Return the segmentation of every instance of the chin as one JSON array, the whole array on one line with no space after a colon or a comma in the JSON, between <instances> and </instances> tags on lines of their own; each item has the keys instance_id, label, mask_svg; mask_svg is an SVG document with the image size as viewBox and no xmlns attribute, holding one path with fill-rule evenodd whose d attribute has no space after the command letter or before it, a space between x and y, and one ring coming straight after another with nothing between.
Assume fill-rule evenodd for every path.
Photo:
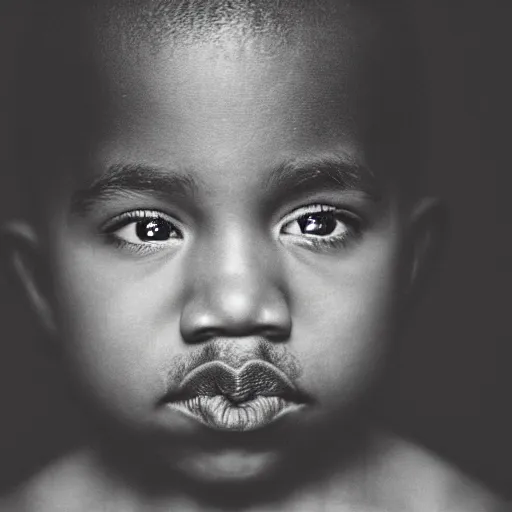
<instances>
[{"instance_id":1,"label":"chin","mask_svg":"<svg viewBox=\"0 0 512 512\"><path fill-rule=\"evenodd\" d=\"M241 484L259 481L275 469L278 464L279 457L274 453L270 452L256 453L238 449L225 449L218 452L196 454L185 459L180 462L179 468L187 477L199 482L207 484L239 483Z\"/></svg>"}]
</instances>

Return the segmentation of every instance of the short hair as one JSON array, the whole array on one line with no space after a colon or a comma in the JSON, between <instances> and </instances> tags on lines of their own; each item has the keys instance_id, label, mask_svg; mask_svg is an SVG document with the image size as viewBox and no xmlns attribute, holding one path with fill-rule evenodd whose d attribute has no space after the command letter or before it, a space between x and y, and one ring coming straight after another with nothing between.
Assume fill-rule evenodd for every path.
<instances>
[{"instance_id":1,"label":"short hair","mask_svg":"<svg viewBox=\"0 0 512 512\"><path fill-rule=\"evenodd\" d=\"M426 109L427 101L421 54L407 3L401 0L184 0L42 0L33 0L11 104L11 167L20 175L19 188L36 210L49 184L56 185L52 178L72 166L85 165L79 156L87 153L91 138L101 133L93 88L101 93L101 82L95 82L95 72L87 39L85 19L90 19L98 29L96 36L113 29L123 33L122 51L141 44L148 44L155 51L178 40L192 42L221 33L228 27L243 38L269 35L276 45L296 44L297 27L317 27L334 32L344 28L332 23L333 18L350 21L355 15L369 20L367 32L378 41L378 49L365 56L371 74L366 81L368 86L364 100L372 111L372 119L366 136L375 155L373 166L385 165L395 174L400 170L398 178L411 199L419 192L428 132ZM373 83L378 76L378 87Z\"/></svg>"}]
</instances>

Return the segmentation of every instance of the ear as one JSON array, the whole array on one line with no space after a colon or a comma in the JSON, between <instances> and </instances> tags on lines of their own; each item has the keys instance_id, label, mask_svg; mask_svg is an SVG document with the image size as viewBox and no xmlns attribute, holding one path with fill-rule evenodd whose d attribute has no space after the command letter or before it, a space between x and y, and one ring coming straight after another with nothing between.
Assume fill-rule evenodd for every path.
<instances>
[{"instance_id":1,"label":"ear","mask_svg":"<svg viewBox=\"0 0 512 512\"><path fill-rule=\"evenodd\" d=\"M43 268L44 260L39 239L34 228L27 221L9 221L0 228L1 245L11 271L21 285L30 304L36 315L39 322L47 334L53 336L56 328L54 318L48 297L48 286L44 285L48 277Z\"/></svg>"},{"instance_id":2,"label":"ear","mask_svg":"<svg viewBox=\"0 0 512 512\"><path fill-rule=\"evenodd\" d=\"M423 198L414 207L410 216L407 235L410 256L408 281L406 285L408 296L419 296L432 275L432 271L438 266L442 250L445 246L448 229L448 217L446 209L440 200L436 198Z\"/></svg>"}]
</instances>

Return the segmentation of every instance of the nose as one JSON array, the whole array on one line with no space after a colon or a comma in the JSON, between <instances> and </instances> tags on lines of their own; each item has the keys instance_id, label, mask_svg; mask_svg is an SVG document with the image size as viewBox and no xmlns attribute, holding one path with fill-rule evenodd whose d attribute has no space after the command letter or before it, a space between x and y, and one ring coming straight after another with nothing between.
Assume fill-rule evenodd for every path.
<instances>
[{"instance_id":1,"label":"nose","mask_svg":"<svg viewBox=\"0 0 512 512\"><path fill-rule=\"evenodd\" d=\"M281 266L276 255L251 241L236 236L230 238L223 243L202 251L203 257L190 257L187 280L190 284L181 313L180 328L182 337L186 343L200 343L216 337L236 337L259 336L272 341L284 341L290 337L291 329L291 315L281 271Z\"/></svg>"}]
</instances>

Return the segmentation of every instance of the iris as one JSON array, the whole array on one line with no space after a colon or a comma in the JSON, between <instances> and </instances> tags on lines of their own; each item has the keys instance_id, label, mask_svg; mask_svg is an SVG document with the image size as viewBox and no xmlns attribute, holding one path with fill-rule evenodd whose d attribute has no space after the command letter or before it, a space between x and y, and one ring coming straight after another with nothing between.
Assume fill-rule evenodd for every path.
<instances>
[{"instance_id":1,"label":"iris","mask_svg":"<svg viewBox=\"0 0 512 512\"><path fill-rule=\"evenodd\" d=\"M302 233L320 236L325 236L330 234L336 229L336 220L332 214L326 213L328 214L312 214L296 219L299 225Z\"/></svg>"},{"instance_id":2,"label":"iris","mask_svg":"<svg viewBox=\"0 0 512 512\"><path fill-rule=\"evenodd\" d=\"M172 229L170 223L163 219L149 219L147 220L136 222L136 233L138 238L142 241L165 241L170 238Z\"/></svg>"}]
</instances>

